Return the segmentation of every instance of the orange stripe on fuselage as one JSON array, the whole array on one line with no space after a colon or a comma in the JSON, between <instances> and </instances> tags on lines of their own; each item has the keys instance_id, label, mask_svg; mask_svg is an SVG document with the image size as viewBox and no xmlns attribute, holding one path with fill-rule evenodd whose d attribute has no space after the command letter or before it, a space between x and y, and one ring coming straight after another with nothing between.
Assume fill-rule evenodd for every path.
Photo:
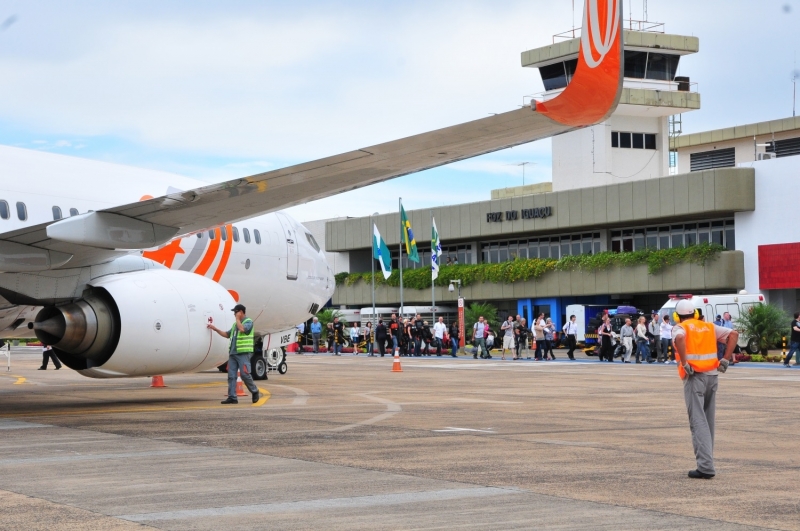
<instances>
[{"instance_id":1,"label":"orange stripe on fuselage","mask_svg":"<svg viewBox=\"0 0 800 531\"><path fill-rule=\"evenodd\" d=\"M200 263L197 267L194 272L200 275L205 275L210 268L215 258L220 245L221 234L219 229L214 229L215 239L210 240L208 249L206 251Z\"/></svg>"},{"instance_id":2,"label":"orange stripe on fuselage","mask_svg":"<svg viewBox=\"0 0 800 531\"><path fill-rule=\"evenodd\" d=\"M227 225L222 228L226 231L227 236L220 261L213 277L213 281L218 282L223 274L228 262L230 255L233 241L231 225Z\"/></svg>"}]
</instances>

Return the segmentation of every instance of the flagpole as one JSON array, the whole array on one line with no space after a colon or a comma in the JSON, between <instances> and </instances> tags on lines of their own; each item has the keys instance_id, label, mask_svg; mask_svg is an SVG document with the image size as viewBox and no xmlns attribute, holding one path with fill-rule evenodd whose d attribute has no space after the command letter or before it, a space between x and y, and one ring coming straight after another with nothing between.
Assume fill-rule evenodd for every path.
<instances>
[{"instance_id":1,"label":"flagpole","mask_svg":"<svg viewBox=\"0 0 800 531\"><path fill-rule=\"evenodd\" d=\"M432 282L431 280L432 302L432 312L433 324L437 323L436 322L435 299L435 289L433 275L433 266L431 266L431 274ZM431 257L432 262L435 256L436 250L433 246L434 244L432 240ZM431 226L433 230L433 221L434 219L433 215L433 211L431 209Z\"/></svg>"},{"instance_id":2,"label":"flagpole","mask_svg":"<svg viewBox=\"0 0 800 531\"><path fill-rule=\"evenodd\" d=\"M370 217L370 221L373 225L373 229L371 237L372 243L372 258L371 262L372 280L372 319L373 331L377 324L375 319L376 315L375 288L375 227L372 214ZM368 353L372 355L372 352Z\"/></svg>"},{"instance_id":3,"label":"flagpole","mask_svg":"<svg viewBox=\"0 0 800 531\"><path fill-rule=\"evenodd\" d=\"M400 315L401 321L404 315L403 298L403 272L402 261L403 239L403 229L401 228L400 242L399 249L399 260L400 282L400 309L399 309L401 316ZM399 197L399 208L398 213L402 223L402 199L403 198Z\"/></svg>"}]
</instances>

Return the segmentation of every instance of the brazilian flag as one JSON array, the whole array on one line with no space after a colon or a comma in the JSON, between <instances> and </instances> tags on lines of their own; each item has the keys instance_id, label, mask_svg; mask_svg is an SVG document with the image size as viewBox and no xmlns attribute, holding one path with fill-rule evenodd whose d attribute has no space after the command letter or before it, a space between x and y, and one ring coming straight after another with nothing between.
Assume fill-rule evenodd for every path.
<instances>
[{"instance_id":1,"label":"brazilian flag","mask_svg":"<svg viewBox=\"0 0 800 531\"><path fill-rule=\"evenodd\" d=\"M419 263L419 256L415 239L410 222L401 203L400 207L401 211L401 238L405 245L409 261Z\"/></svg>"}]
</instances>

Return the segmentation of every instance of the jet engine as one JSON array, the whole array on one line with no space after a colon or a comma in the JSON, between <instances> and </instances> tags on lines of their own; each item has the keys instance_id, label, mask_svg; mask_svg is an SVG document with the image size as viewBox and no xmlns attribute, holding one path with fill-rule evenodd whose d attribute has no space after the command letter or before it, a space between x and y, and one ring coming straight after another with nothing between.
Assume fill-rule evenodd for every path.
<instances>
[{"instance_id":1,"label":"jet engine","mask_svg":"<svg viewBox=\"0 0 800 531\"><path fill-rule=\"evenodd\" d=\"M104 378L160 375L184 372L196 372L216 367L227 359L228 341L206 327L210 323L225 331L233 325L232 308L235 302L230 294L218 284L204 277L187 272L157 269L145 271L110 275L96 279L77 301L43 308L36 317L33 328L37 337L45 344L52 345L60 360L69 367L89 377Z\"/></svg>"}]
</instances>

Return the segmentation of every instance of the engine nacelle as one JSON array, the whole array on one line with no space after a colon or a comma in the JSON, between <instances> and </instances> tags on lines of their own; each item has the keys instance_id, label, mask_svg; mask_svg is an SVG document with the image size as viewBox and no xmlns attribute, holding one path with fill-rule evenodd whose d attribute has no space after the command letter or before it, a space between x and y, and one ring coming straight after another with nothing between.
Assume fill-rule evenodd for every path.
<instances>
[{"instance_id":1,"label":"engine nacelle","mask_svg":"<svg viewBox=\"0 0 800 531\"><path fill-rule=\"evenodd\" d=\"M53 347L61 361L71 368L87 376L101 378L159 375L184 372L195 372L214 368L228 359L228 341L207 328L209 321L222 330L232 327L234 299L222 286L206 278L189 272L159 269L111 275L93 281L81 300L65 305L46 307L38 314L33 327L38 338Z\"/></svg>"}]
</instances>

